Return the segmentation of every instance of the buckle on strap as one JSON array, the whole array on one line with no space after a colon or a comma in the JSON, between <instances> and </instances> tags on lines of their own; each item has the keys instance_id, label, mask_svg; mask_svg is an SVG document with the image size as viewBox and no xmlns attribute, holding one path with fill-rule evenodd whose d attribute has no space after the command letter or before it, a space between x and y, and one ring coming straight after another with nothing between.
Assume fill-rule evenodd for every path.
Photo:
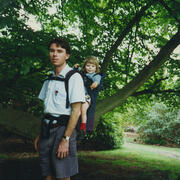
<instances>
[{"instance_id":1,"label":"buckle on strap","mask_svg":"<svg viewBox=\"0 0 180 180\"><path fill-rule=\"evenodd\" d=\"M68 115L61 115L57 117L55 116L50 115L52 114L45 114L43 120L44 123L50 127L56 125L63 126L67 126L69 119L70 116Z\"/></svg>"}]
</instances>

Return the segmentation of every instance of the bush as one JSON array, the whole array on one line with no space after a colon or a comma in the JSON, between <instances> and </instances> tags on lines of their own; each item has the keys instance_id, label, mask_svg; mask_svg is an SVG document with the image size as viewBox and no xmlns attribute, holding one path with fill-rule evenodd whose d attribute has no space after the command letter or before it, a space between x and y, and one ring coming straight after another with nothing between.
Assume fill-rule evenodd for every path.
<instances>
[{"instance_id":1,"label":"bush","mask_svg":"<svg viewBox=\"0 0 180 180\"><path fill-rule=\"evenodd\" d=\"M172 110L165 105L161 103L157 103L152 107L152 111L147 114L146 113L146 117L147 121L142 125L138 128L138 132L140 136L140 139L144 141L145 143L150 144L156 144L165 145L170 143L173 144L180 144L180 110Z\"/></svg>"},{"instance_id":2,"label":"bush","mask_svg":"<svg viewBox=\"0 0 180 180\"><path fill-rule=\"evenodd\" d=\"M152 108L153 104L150 100L144 99L138 97L138 99L133 97L129 97L127 101L118 107L114 110L114 116L120 120L121 126L124 130L125 131L129 131L129 130L134 132L138 126L146 121L146 115L147 111L151 111L151 106Z\"/></svg>"},{"instance_id":3,"label":"bush","mask_svg":"<svg viewBox=\"0 0 180 180\"><path fill-rule=\"evenodd\" d=\"M123 130L120 125L118 118L113 117L112 113L108 113L101 119L100 119L98 124L94 132L89 137L88 141L91 141L95 150L106 150L119 148L123 143L123 137L124 135Z\"/></svg>"}]
</instances>

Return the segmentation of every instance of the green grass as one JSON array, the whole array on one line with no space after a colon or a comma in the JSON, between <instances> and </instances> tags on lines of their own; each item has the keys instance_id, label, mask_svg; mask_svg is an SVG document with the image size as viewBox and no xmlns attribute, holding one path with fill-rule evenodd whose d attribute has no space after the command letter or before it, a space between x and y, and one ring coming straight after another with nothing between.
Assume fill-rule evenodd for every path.
<instances>
[{"instance_id":1,"label":"green grass","mask_svg":"<svg viewBox=\"0 0 180 180\"><path fill-rule=\"evenodd\" d=\"M120 167L125 170L129 169L129 172L133 171L133 174L139 174L139 172L144 172L142 173L152 177L154 174L155 178L157 173L160 176L156 178L159 179L164 179L161 177L165 174L168 180L174 180L178 179L178 175L180 178L180 149L178 148L172 148L157 146L128 143L125 143L120 149L104 151L97 151L99 152L94 151L84 152L86 151L79 152L79 158L90 164L109 164L109 168L116 167Z\"/></svg>"},{"instance_id":2,"label":"green grass","mask_svg":"<svg viewBox=\"0 0 180 180\"><path fill-rule=\"evenodd\" d=\"M72 179L75 180L83 180L84 178L87 180L120 180L118 179L127 180L180 180L180 148L174 148L159 146L138 144L132 143L126 139L126 142L120 149L103 151L78 151L79 161L79 165L80 173ZM30 159L34 158L34 160L37 160L37 154L32 153L32 155L27 153L18 153L15 155L11 154L0 154L0 159L9 160L16 160L16 159L29 162Z\"/></svg>"}]
</instances>

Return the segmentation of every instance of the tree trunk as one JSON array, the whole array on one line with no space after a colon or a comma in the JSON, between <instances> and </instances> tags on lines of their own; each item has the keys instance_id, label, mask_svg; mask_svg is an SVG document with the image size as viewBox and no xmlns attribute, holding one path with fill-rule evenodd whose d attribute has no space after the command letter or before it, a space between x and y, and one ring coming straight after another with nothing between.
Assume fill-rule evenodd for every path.
<instances>
[{"instance_id":1,"label":"tree trunk","mask_svg":"<svg viewBox=\"0 0 180 180\"><path fill-rule=\"evenodd\" d=\"M25 138L33 140L31 139L33 139L37 136L40 131L40 124L41 120L29 113L18 110L14 110L14 109L10 107L8 108L4 108L0 107L0 131L2 127L2 129L8 131Z\"/></svg>"},{"instance_id":2,"label":"tree trunk","mask_svg":"<svg viewBox=\"0 0 180 180\"><path fill-rule=\"evenodd\" d=\"M97 125L97 123L100 117L104 114L112 110L116 107L120 105L130 96L146 82L157 70L167 59L174 50L180 43L180 28L177 33L167 42L165 46L163 46L157 55L153 60L153 61L148 64L150 65L145 66L139 73L136 77L120 90L115 94L112 96L108 97L101 101L97 103L96 107L95 120L95 125Z\"/></svg>"}]
</instances>

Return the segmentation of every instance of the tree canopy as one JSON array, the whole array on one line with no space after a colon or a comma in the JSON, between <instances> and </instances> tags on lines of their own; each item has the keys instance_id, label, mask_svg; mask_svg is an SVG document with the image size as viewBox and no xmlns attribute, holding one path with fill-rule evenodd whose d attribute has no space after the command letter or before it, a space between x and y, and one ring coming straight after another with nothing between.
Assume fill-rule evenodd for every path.
<instances>
[{"instance_id":1,"label":"tree canopy","mask_svg":"<svg viewBox=\"0 0 180 180\"><path fill-rule=\"evenodd\" d=\"M0 72L0 99L3 107L10 105L38 115L40 111L36 105L38 104L37 96L42 85L42 81L47 73L52 67L48 59L48 55L47 44L50 39L57 36L64 36L69 41L72 48L72 53L69 62L71 66L76 63L81 63L87 56L92 55L97 56L100 62L101 67L101 71L106 73L106 78L104 84L104 90L100 95L96 110L96 121L105 113L115 108L121 104L130 96L139 96L144 94L149 98L151 94L159 95L163 98L171 100L171 103L178 104L180 90L178 53L173 52L180 45L180 3L176 0L172 1L168 0L135 0L131 1L123 0L100 0L96 1L90 0L68 0L64 1L60 0L19 0L15 1L7 0L1 0L0 5L0 61L1 65ZM27 22L32 15L41 26L40 30L33 29Z\"/></svg>"}]
</instances>

